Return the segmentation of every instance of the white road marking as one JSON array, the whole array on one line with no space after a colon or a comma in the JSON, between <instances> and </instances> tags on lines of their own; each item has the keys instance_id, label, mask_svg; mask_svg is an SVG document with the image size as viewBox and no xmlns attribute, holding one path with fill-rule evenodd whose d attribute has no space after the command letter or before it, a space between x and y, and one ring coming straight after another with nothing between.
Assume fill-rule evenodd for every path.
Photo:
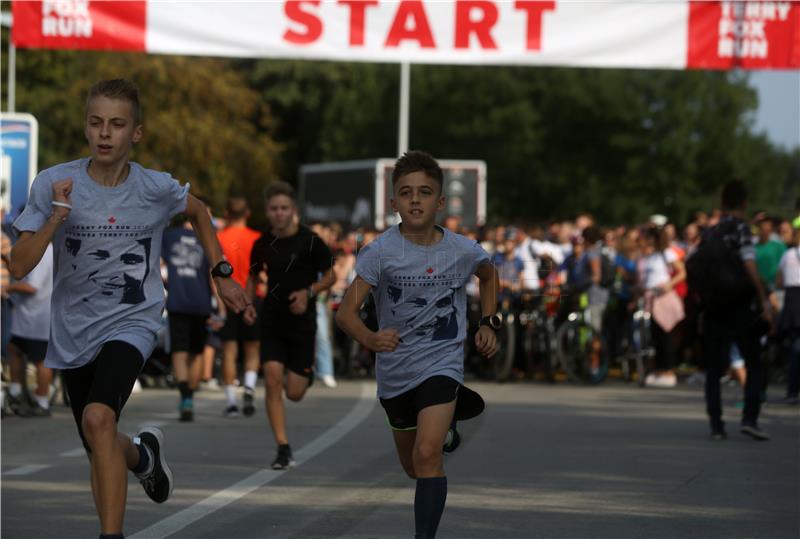
<instances>
[{"instance_id":1,"label":"white road marking","mask_svg":"<svg viewBox=\"0 0 800 539\"><path fill-rule=\"evenodd\" d=\"M144 529L129 537L129 539L163 539L245 496L282 475L285 471L262 469L237 483ZM369 416L376 403L374 384L363 384L359 400L345 417L307 445L295 452L294 456L297 464L300 465L321 453L336 443Z\"/></svg>"},{"instance_id":2,"label":"white road marking","mask_svg":"<svg viewBox=\"0 0 800 539\"><path fill-rule=\"evenodd\" d=\"M33 464L13 469L3 473L4 476L22 476L32 474L41 470L51 467L51 465Z\"/></svg>"},{"instance_id":3,"label":"white road marking","mask_svg":"<svg viewBox=\"0 0 800 539\"><path fill-rule=\"evenodd\" d=\"M80 447L75 449L63 452L59 454L59 457L72 458L81 457L86 455L86 450L82 447Z\"/></svg>"}]
</instances>

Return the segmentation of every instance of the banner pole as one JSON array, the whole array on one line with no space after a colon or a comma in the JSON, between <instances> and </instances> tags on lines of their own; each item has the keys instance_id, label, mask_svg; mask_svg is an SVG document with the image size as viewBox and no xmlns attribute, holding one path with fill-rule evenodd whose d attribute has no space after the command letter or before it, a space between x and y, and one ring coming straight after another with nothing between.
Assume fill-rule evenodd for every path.
<instances>
[{"instance_id":1,"label":"banner pole","mask_svg":"<svg viewBox=\"0 0 800 539\"><path fill-rule=\"evenodd\" d=\"M16 81L15 83L16 75L15 73L16 69L16 48L9 36L8 59L8 85L7 90L8 112L15 112L15 91Z\"/></svg>"},{"instance_id":2,"label":"banner pole","mask_svg":"<svg viewBox=\"0 0 800 539\"><path fill-rule=\"evenodd\" d=\"M409 111L410 107L409 103L410 91L410 62L402 62L400 66L400 95L399 118L398 149L397 155L400 156L408 150L409 140Z\"/></svg>"}]
</instances>

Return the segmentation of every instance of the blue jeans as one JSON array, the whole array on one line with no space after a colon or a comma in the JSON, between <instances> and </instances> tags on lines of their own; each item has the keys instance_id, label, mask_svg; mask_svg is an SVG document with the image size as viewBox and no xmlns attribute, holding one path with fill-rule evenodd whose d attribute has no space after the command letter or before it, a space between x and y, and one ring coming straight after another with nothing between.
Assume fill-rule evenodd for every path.
<instances>
[{"instance_id":1,"label":"blue jeans","mask_svg":"<svg viewBox=\"0 0 800 539\"><path fill-rule=\"evenodd\" d=\"M332 347L329 334L328 312L326 304L320 303L317 307L316 355L316 376L331 376L334 374L333 367L333 360Z\"/></svg>"}]
</instances>

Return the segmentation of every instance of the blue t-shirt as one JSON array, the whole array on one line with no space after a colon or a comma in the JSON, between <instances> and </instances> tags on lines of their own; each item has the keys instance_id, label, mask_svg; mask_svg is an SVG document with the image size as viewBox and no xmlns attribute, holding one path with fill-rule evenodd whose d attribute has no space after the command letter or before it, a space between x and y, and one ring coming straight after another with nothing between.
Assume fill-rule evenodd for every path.
<instances>
[{"instance_id":1,"label":"blue t-shirt","mask_svg":"<svg viewBox=\"0 0 800 539\"><path fill-rule=\"evenodd\" d=\"M54 280L51 315L50 336L45 365L52 368L67 369L80 367L94 360L103 344L112 340L121 340L137 348L146 361L156 344L156 335L161 327L161 315L164 305L164 289L159 270L162 234L171 218L185 210L189 185L181 185L168 174L147 169L131 161L127 179L119 186L105 187L92 180L87 171L90 159L81 159L44 170L34 180L26 207L14 224L16 231L38 231L51 214L52 187L55 182L69 178L73 180L71 197L72 209L66 221L59 226L52 241L54 254Z\"/></svg>"},{"instance_id":2,"label":"blue t-shirt","mask_svg":"<svg viewBox=\"0 0 800 539\"><path fill-rule=\"evenodd\" d=\"M480 264L491 262L489 255L477 242L439 227L444 236L438 243L428 246L415 244L404 237L397 226L393 226L359 252L356 264L356 273L374 288L371 292L375 302L379 329L396 329L401 339L395 351L378 353L376 361L376 374L379 398L391 398L414 388L432 376L445 375L463 383L464 342L467 332L465 286Z\"/></svg>"},{"instance_id":3,"label":"blue t-shirt","mask_svg":"<svg viewBox=\"0 0 800 539\"><path fill-rule=\"evenodd\" d=\"M201 244L193 230L182 228L170 228L165 231L162 242L162 257L166 263L168 272L167 285L167 298L166 307L168 312L193 315L209 315L211 311L211 293L209 269L209 265Z\"/></svg>"}]
</instances>

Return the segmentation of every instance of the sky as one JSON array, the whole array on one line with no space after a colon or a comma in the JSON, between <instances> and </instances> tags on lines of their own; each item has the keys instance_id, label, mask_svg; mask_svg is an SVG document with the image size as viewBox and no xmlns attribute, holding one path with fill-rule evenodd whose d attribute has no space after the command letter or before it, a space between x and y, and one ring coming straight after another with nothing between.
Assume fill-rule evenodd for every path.
<instances>
[{"instance_id":1,"label":"sky","mask_svg":"<svg viewBox=\"0 0 800 539\"><path fill-rule=\"evenodd\" d=\"M757 89L759 96L759 105L755 120L755 132L766 132L771 141L789 149L800 146L800 70L792 71L752 71L749 84Z\"/></svg>"}]
</instances>

